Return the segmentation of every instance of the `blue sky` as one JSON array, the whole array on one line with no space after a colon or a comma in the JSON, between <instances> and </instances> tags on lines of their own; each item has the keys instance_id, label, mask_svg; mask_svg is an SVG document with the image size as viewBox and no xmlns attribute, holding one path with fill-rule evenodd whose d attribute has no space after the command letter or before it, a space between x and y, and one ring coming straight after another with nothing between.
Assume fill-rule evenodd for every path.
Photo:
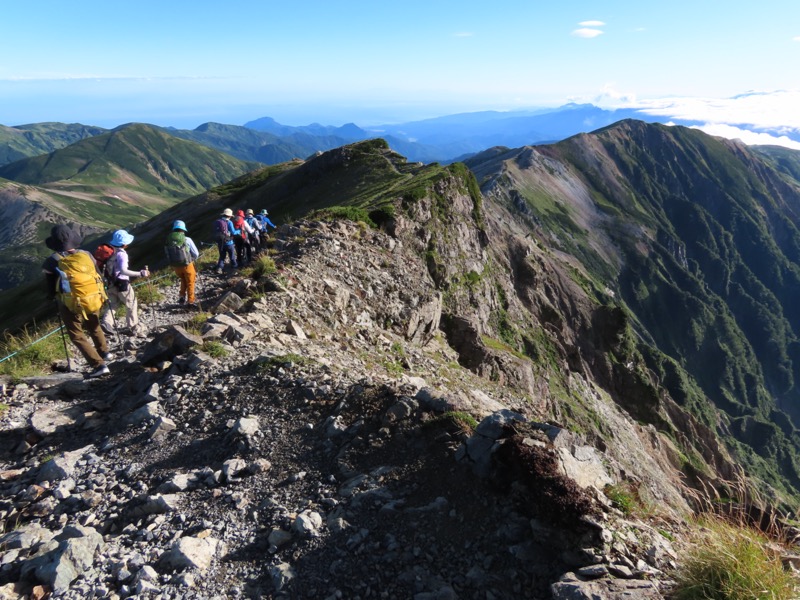
<instances>
[{"instance_id":1,"label":"blue sky","mask_svg":"<svg viewBox=\"0 0 800 600\"><path fill-rule=\"evenodd\" d=\"M265 115L289 125L354 123L364 126L480 110L510 110L561 105L569 101L590 102L604 106L636 105L671 111L700 111L719 124L768 118L788 127L800 128L800 2L796 0L702 0L644 3L640 1L436 0L397 2L351 1L192 0L82 1L43 0L4 3L0 56L0 124L9 125L46 121L78 122L107 127L133 121L192 128L209 121L240 125ZM760 91L743 106L735 97L752 90Z\"/></svg>"}]
</instances>

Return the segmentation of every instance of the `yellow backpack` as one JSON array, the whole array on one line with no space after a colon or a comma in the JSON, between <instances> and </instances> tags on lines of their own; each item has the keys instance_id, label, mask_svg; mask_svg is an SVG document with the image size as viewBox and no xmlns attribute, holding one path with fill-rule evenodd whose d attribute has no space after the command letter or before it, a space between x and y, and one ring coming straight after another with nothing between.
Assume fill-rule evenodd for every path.
<instances>
[{"instance_id":1,"label":"yellow backpack","mask_svg":"<svg viewBox=\"0 0 800 600\"><path fill-rule=\"evenodd\" d=\"M84 251L78 251L62 256L58 262L57 271L60 277L58 291L61 299L70 311L77 314L82 314L85 318L88 314L99 313L107 298L102 278L97 271L94 262L89 254Z\"/></svg>"}]
</instances>

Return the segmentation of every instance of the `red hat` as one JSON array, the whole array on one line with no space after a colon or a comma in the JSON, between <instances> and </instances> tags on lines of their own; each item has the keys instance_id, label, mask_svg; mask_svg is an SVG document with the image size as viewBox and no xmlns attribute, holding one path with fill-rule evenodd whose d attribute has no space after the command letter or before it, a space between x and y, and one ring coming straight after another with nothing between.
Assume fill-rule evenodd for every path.
<instances>
[{"instance_id":1,"label":"red hat","mask_svg":"<svg viewBox=\"0 0 800 600\"><path fill-rule=\"evenodd\" d=\"M245 217L244 212L243 210L237 210L237 216Z\"/></svg>"}]
</instances>

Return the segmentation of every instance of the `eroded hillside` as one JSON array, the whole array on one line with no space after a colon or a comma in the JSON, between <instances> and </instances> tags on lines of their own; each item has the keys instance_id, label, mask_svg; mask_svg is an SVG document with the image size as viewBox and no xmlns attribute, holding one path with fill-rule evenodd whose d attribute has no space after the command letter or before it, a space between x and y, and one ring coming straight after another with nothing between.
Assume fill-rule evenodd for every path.
<instances>
[{"instance_id":1,"label":"eroded hillside","mask_svg":"<svg viewBox=\"0 0 800 600\"><path fill-rule=\"evenodd\" d=\"M595 133L579 136L551 146L495 151L470 162L487 194L521 218L543 246L570 258L592 287L610 292L627 314L647 367L671 396L737 448L736 457L750 471L791 498L800 487L797 441L798 387L797 333L800 327L795 298L800 286L798 211L800 195L798 182L741 144L710 137L694 130L625 121ZM709 407L721 410L722 420Z\"/></svg>"}]
</instances>

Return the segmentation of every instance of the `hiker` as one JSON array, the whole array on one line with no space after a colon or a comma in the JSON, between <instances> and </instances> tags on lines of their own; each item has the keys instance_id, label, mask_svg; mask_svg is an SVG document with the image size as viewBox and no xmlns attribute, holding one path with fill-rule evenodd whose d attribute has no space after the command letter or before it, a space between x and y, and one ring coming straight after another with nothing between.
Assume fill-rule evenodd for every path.
<instances>
[{"instance_id":1,"label":"hiker","mask_svg":"<svg viewBox=\"0 0 800 600\"><path fill-rule=\"evenodd\" d=\"M219 253L219 258L217 266L217 273L222 274L226 256L228 257L233 268L238 268L238 266L233 238L234 234L234 229L231 220L233 213L230 208L226 208L220 217L214 224L215 237Z\"/></svg>"},{"instance_id":2,"label":"hiker","mask_svg":"<svg viewBox=\"0 0 800 600\"><path fill-rule=\"evenodd\" d=\"M143 337L146 333L146 328L139 323L138 312L138 305L134 288L131 284L131 278L147 277L150 272L146 269L135 271L129 269L129 259L126 249L134 240L134 236L125 230L116 230L109 243L115 250L115 255L108 260L106 270L109 282L108 290L109 310L103 314L102 323L104 330L112 332L115 328L115 319L114 312L120 304L126 306L126 325L132 336Z\"/></svg>"},{"instance_id":3,"label":"hiker","mask_svg":"<svg viewBox=\"0 0 800 600\"><path fill-rule=\"evenodd\" d=\"M277 228L274 224L269 218L267 209L262 209L258 217L260 221L262 226L261 231L261 245L265 247L267 243L269 234L268 227Z\"/></svg>"},{"instance_id":4,"label":"hiker","mask_svg":"<svg viewBox=\"0 0 800 600\"><path fill-rule=\"evenodd\" d=\"M260 250L260 245L262 226L260 221L254 214L253 209L247 208L246 213L245 220L254 232L249 238L250 250L250 256L256 255Z\"/></svg>"},{"instance_id":5,"label":"hiker","mask_svg":"<svg viewBox=\"0 0 800 600\"><path fill-rule=\"evenodd\" d=\"M60 318L69 337L92 369L85 377L92 378L100 377L109 373L109 369L106 363L111 357L105 336L100 325L100 311L107 298L102 279L96 268L96 264L90 253L77 249L82 240L79 234L65 224L53 226L50 236L45 241L45 245L55 252L44 261L42 266L49 298L56 300Z\"/></svg>"},{"instance_id":6,"label":"hiker","mask_svg":"<svg viewBox=\"0 0 800 600\"><path fill-rule=\"evenodd\" d=\"M231 220L234 230L233 238L236 250L237 258L239 265L243 266L251 261L252 255L250 248L249 239L253 236L254 232L245 219L245 214L243 210L238 210L235 217Z\"/></svg>"},{"instance_id":7,"label":"hiker","mask_svg":"<svg viewBox=\"0 0 800 600\"><path fill-rule=\"evenodd\" d=\"M179 305L186 303L188 308L192 309L197 308L195 301L195 291L196 271L194 262L199 256L199 252L193 240L186 235L187 231L185 223L181 220L175 220L172 225L172 232L168 235L165 247L165 252L170 265L180 281Z\"/></svg>"}]
</instances>

